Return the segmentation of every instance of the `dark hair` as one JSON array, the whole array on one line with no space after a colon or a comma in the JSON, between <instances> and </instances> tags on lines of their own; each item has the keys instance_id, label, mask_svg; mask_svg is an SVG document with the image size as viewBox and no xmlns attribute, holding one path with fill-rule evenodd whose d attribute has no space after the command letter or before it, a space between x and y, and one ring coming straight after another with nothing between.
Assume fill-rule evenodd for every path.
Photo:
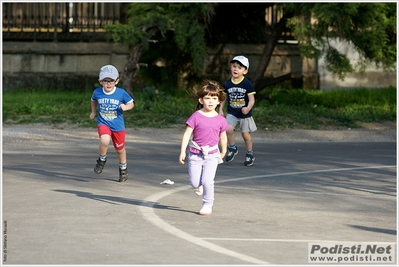
<instances>
[{"instance_id":1,"label":"dark hair","mask_svg":"<svg viewBox=\"0 0 399 267\"><path fill-rule=\"evenodd\" d=\"M240 66L245 68L246 70L247 68L247 67L243 65L240 61L236 60L232 60L230 63L230 64L234 63L238 63Z\"/></svg>"},{"instance_id":2,"label":"dark hair","mask_svg":"<svg viewBox=\"0 0 399 267\"><path fill-rule=\"evenodd\" d=\"M213 96L218 96L219 101L221 102L225 100L225 94L223 93L224 89L222 88L218 82L211 80L204 80L201 84L199 88L198 88L194 91L194 95L197 100L204 97L208 95ZM197 102L197 103L196 109L200 109L204 106L201 103Z\"/></svg>"}]
</instances>

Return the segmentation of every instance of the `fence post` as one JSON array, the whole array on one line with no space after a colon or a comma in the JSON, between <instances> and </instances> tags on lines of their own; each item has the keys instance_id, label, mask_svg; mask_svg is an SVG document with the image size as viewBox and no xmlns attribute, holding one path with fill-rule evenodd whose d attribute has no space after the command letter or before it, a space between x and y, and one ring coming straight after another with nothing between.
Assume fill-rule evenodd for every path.
<instances>
[{"instance_id":1,"label":"fence post","mask_svg":"<svg viewBox=\"0 0 399 267\"><path fill-rule=\"evenodd\" d=\"M58 24L57 20L59 11L58 9L58 5L60 4L56 3L55 4L54 20L53 24L54 22L54 37L53 41L56 42L57 42L57 38Z\"/></svg>"}]
</instances>

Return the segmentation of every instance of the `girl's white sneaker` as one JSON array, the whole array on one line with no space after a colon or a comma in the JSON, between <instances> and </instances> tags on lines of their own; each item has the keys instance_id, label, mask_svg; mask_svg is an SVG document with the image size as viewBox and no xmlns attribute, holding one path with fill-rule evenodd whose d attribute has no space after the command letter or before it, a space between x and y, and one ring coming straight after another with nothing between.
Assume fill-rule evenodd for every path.
<instances>
[{"instance_id":1,"label":"girl's white sneaker","mask_svg":"<svg viewBox=\"0 0 399 267\"><path fill-rule=\"evenodd\" d=\"M200 196L203 194L203 186L202 185L197 188L194 188L195 195L196 193L197 195Z\"/></svg>"},{"instance_id":2,"label":"girl's white sneaker","mask_svg":"<svg viewBox=\"0 0 399 267\"><path fill-rule=\"evenodd\" d=\"M200 215L211 215L212 213L212 205L203 205L202 209L199 212Z\"/></svg>"}]
</instances>

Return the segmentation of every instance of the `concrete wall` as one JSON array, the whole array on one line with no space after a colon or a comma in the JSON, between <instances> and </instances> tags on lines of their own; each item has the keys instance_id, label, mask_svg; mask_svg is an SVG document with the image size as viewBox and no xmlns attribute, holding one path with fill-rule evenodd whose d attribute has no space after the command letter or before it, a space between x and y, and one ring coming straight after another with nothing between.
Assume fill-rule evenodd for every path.
<instances>
[{"instance_id":1,"label":"concrete wall","mask_svg":"<svg viewBox=\"0 0 399 267\"><path fill-rule=\"evenodd\" d=\"M60 87L70 89L93 89L98 77L100 67L107 64L111 64L115 66L121 71L126 63L128 52L124 46L107 43L93 43L77 42L73 43L39 42L3 42L3 90L10 90L28 86L40 88L55 88ZM343 82L324 70L324 64L323 60L302 59L296 45L279 44L275 49L270 63L264 75L268 77L278 77L292 72L303 88L312 89L323 89L335 87L356 87L360 86L369 87L396 85L396 73L385 73L371 69L364 75L351 75ZM263 49L263 45L225 45L209 49L208 56L205 60L204 74L208 77L222 82L229 77L229 61L236 55L242 54L249 58L250 66L247 77L251 79L255 74ZM181 77L181 84L184 85L184 77Z\"/></svg>"},{"instance_id":2,"label":"concrete wall","mask_svg":"<svg viewBox=\"0 0 399 267\"><path fill-rule=\"evenodd\" d=\"M100 67L107 64L114 64L121 72L126 62L128 51L124 46L105 43L59 43L51 42L47 43L35 42L3 42L3 90L11 90L16 88L25 87L27 83L31 86L56 88L60 87L73 89L80 88L92 88L97 81ZM242 54L247 56L250 61L250 66L248 78L254 76L263 47L259 45L228 45L209 49L209 57L205 59L205 72L207 77L222 81L229 77L229 62L235 55ZM271 63L264 75L276 77L293 72L299 78L310 76L316 81L310 84L316 89L318 85L317 62L302 61L295 45L279 45L275 50ZM185 84L183 76L181 84Z\"/></svg>"},{"instance_id":3,"label":"concrete wall","mask_svg":"<svg viewBox=\"0 0 399 267\"><path fill-rule=\"evenodd\" d=\"M54 88L61 87L70 89L81 88L94 88L94 84L97 82L99 70L103 65L112 64L120 70L122 69L126 61L127 50L122 46L105 43L60 43L50 42L46 43L36 42L3 42L3 90L11 90L19 87L23 87L27 84L34 84L38 87L47 87Z\"/></svg>"}]
</instances>

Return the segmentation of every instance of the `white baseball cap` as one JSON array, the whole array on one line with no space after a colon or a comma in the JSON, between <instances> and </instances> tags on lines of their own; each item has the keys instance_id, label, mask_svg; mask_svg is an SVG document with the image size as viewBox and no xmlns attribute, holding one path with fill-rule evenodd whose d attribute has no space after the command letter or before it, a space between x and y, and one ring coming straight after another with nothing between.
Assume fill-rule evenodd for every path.
<instances>
[{"instance_id":1,"label":"white baseball cap","mask_svg":"<svg viewBox=\"0 0 399 267\"><path fill-rule=\"evenodd\" d=\"M229 62L232 63L233 61L237 61L239 62L248 69L249 69L249 62L248 58L247 58L244 56L236 56Z\"/></svg>"},{"instance_id":2,"label":"white baseball cap","mask_svg":"<svg viewBox=\"0 0 399 267\"><path fill-rule=\"evenodd\" d=\"M118 79L119 75L119 73L117 69L112 65L105 65L100 69L99 78L101 80L103 80L105 78L110 78L115 80Z\"/></svg>"}]
</instances>

